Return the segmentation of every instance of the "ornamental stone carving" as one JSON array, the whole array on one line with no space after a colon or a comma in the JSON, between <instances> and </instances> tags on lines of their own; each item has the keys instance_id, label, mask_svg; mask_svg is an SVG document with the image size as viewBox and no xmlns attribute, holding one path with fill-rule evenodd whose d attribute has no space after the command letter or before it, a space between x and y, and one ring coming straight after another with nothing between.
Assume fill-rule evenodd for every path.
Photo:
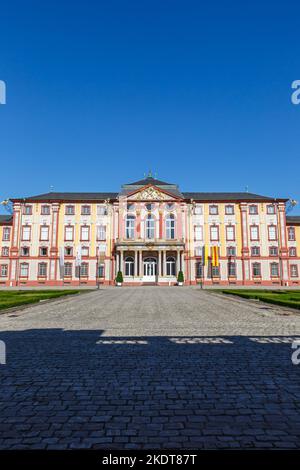
<instances>
[{"instance_id":1,"label":"ornamental stone carving","mask_svg":"<svg viewBox=\"0 0 300 470\"><path fill-rule=\"evenodd\" d=\"M149 187L139 192L134 194L127 199L144 200L170 200L169 196L153 187Z\"/></svg>"}]
</instances>

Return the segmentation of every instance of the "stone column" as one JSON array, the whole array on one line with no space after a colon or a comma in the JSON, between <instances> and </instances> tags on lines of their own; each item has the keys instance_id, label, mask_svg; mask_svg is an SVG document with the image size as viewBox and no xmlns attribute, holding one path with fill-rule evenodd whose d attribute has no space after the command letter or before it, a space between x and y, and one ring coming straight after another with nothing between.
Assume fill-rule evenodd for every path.
<instances>
[{"instance_id":1,"label":"stone column","mask_svg":"<svg viewBox=\"0 0 300 470\"><path fill-rule=\"evenodd\" d=\"M119 253L120 252L116 251L115 264L115 274L116 276L119 270Z\"/></svg>"},{"instance_id":2,"label":"stone column","mask_svg":"<svg viewBox=\"0 0 300 470\"><path fill-rule=\"evenodd\" d=\"M134 276L137 277L138 275L138 250L135 250L134 257Z\"/></svg>"},{"instance_id":3,"label":"stone column","mask_svg":"<svg viewBox=\"0 0 300 470\"><path fill-rule=\"evenodd\" d=\"M120 259L120 272L121 270L124 275L123 271L124 265L124 252L125 251L121 250Z\"/></svg>"},{"instance_id":4,"label":"stone column","mask_svg":"<svg viewBox=\"0 0 300 470\"><path fill-rule=\"evenodd\" d=\"M185 277L185 273L184 260L184 251L182 251L181 254L181 269Z\"/></svg>"},{"instance_id":5,"label":"stone column","mask_svg":"<svg viewBox=\"0 0 300 470\"><path fill-rule=\"evenodd\" d=\"M139 253L139 276L142 277L143 275L143 271L142 273L143 268L142 257L142 250L140 250Z\"/></svg>"},{"instance_id":6,"label":"stone column","mask_svg":"<svg viewBox=\"0 0 300 470\"><path fill-rule=\"evenodd\" d=\"M166 250L163 250L162 255L163 253L163 263L162 276L166 276Z\"/></svg>"},{"instance_id":7,"label":"stone column","mask_svg":"<svg viewBox=\"0 0 300 470\"><path fill-rule=\"evenodd\" d=\"M181 269L180 262L180 250L177 250L177 257L176 266L176 270L175 275L177 275L179 270Z\"/></svg>"},{"instance_id":8,"label":"stone column","mask_svg":"<svg viewBox=\"0 0 300 470\"><path fill-rule=\"evenodd\" d=\"M161 277L161 258L162 260L161 256L161 252L159 249L158 254L158 276Z\"/></svg>"}]
</instances>

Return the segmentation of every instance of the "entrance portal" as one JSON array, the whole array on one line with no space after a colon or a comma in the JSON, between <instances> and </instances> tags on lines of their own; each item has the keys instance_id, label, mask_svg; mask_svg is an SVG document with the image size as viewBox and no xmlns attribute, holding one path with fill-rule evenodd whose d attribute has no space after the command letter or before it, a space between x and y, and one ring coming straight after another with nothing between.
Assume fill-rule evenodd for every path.
<instances>
[{"instance_id":1,"label":"entrance portal","mask_svg":"<svg viewBox=\"0 0 300 470\"><path fill-rule=\"evenodd\" d=\"M157 267L157 260L154 258L145 258L144 261L144 272L143 281L146 282L154 282L156 281Z\"/></svg>"}]
</instances>

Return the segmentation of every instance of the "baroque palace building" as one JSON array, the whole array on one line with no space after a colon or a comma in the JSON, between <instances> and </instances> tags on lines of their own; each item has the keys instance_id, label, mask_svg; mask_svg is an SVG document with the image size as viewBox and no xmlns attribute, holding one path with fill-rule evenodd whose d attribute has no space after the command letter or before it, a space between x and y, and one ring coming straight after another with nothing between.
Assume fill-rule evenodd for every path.
<instances>
[{"instance_id":1,"label":"baroque palace building","mask_svg":"<svg viewBox=\"0 0 300 470\"><path fill-rule=\"evenodd\" d=\"M123 185L119 193L50 193L24 198L12 199L13 215L0 215L0 286L30 286L45 285L54 286L87 284L91 286L97 284L114 285L117 272L122 271L125 285L140 285L147 284L170 285L176 284L179 270L183 272L185 285L193 285L201 282L205 285L283 285L296 286L300 284L300 216L286 216L287 199L267 197L249 193L223 193L181 192L178 185L159 181L150 175L139 181Z\"/></svg>"}]
</instances>

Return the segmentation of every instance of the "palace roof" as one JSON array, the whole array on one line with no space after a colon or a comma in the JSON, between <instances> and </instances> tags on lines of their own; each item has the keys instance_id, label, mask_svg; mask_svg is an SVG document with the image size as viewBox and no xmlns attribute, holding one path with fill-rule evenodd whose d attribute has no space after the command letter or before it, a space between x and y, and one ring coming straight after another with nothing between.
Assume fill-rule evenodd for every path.
<instances>
[{"instance_id":1,"label":"palace roof","mask_svg":"<svg viewBox=\"0 0 300 470\"><path fill-rule=\"evenodd\" d=\"M91 201L95 200L98 201L102 201L108 199L115 199L119 193L115 192L113 193L111 192L54 192L50 192L48 193L42 194L34 196L30 196L23 199L18 198L14 198L10 199L14 202L29 201Z\"/></svg>"},{"instance_id":2,"label":"palace roof","mask_svg":"<svg viewBox=\"0 0 300 470\"><path fill-rule=\"evenodd\" d=\"M161 181L156 179L151 176L147 176L147 177L141 180L131 183L127 183L126 186L143 186L151 184L157 186L178 186L171 183L169 183Z\"/></svg>"},{"instance_id":3,"label":"palace roof","mask_svg":"<svg viewBox=\"0 0 300 470\"><path fill-rule=\"evenodd\" d=\"M274 198L246 192L180 192L178 186L164 182L154 183L155 179L149 177L144 180L141 180L142 184L133 183L124 185L123 184L121 193L113 192L53 192L22 198L11 198L12 202L26 202L42 201L46 202L55 201L60 202L65 201L94 202L92 201L116 200L119 195L124 195L132 193L134 190L145 186L143 182L151 180L153 185L165 190L172 194L187 200L191 200L207 202L221 202L225 201L232 202L275 202L273 201L284 202L288 200L283 198Z\"/></svg>"},{"instance_id":4,"label":"palace roof","mask_svg":"<svg viewBox=\"0 0 300 470\"><path fill-rule=\"evenodd\" d=\"M0 215L0 225L3 225L7 223L11 223L13 219L13 216L9 214L3 214L5 215Z\"/></svg>"},{"instance_id":5,"label":"palace roof","mask_svg":"<svg viewBox=\"0 0 300 470\"><path fill-rule=\"evenodd\" d=\"M300 224L300 216L287 216L286 219L287 224L296 224L294 225Z\"/></svg>"},{"instance_id":6,"label":"palace roof","mask_svg":"<svg viewBox=\"0 0 300 470\"><path fill-rule=\"evenodd\" d=\"M192 199L200 201L246 201L244 202L253 201L273 201L276 199L274 198L246 192L211 192L213 193L207 192L183 192L184 197L187 199ZM287 201L287 199L280 199L279 197L278 201Z\"/></svg>"}]
</instances>

